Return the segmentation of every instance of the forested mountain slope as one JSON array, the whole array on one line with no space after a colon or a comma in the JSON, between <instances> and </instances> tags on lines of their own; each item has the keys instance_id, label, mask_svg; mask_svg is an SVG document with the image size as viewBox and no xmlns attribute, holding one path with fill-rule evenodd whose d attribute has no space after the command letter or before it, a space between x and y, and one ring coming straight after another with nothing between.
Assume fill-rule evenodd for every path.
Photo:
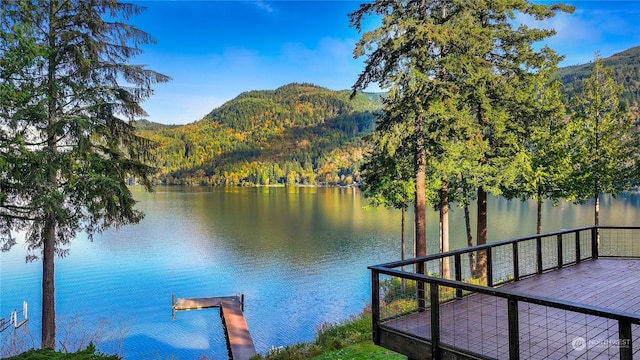
<instances>
[{"instance_id":1,"label":"forested mountain slope","mask_svg":"<svg viewBox=\"0 0 640 360\"><path fill-rule=\"evenodd\" d=\"M334 91L310 84L289 84L274 90L260 90L245 92L212 111L199 121L183 126L157 124L147 121L138 121L136 125L141 135L157 142L155 150L159 171L156 177L157 183L205 185L272 185L276 184L349 185L359 180L359 168L365 146L362 137L372 131L375 125L375 113L382 106L382 94L362 93L350 100L350 90ZM621 101L631 106L640 103L640 45L604 59L605 66L612 67L615 80L625 86ZM557 74L564 84L564 90L569 97L582 86L582 80L588 77L593 63L560 68Z\"/></svg>"},{"instance_id":2,"label":"forested mountain slope","mask_svg":"<svg viewBox=\"0 0 640 360\"><path fill-rule=\"evenodd\" d=\"M380 96L373 94L357 94L354 99L350 99L350 91L333 91L310 84L289 84L274 90L248 91L215 109L201 120L184 126L167 126L146 122L139 122L138 128L141 135L157 142L155 149L159 171L157 181L164 184L237 185L308 184L349 185L357 180L364 147L362 136L372 131L375 123L374 112L382 107Z\"/></svg>"},{"instance_id":3,"label":"forested mountain slope","mask_svg":"<svg viewBox=\"0 0 640 360\"><path fill-rule=\"evenodd\" d=\"M613 55L607 58L603 58L604 66L613 68L613 75L616 83L624 85L624 90L620 100L628 105L640 104L640 45ZM569 97L574 93L579 90L582 85L582 80L588 77L593 66L593 62L585 64L560 68L557 74L564 84L563 88Z\"/></svg>"}]
</instances>

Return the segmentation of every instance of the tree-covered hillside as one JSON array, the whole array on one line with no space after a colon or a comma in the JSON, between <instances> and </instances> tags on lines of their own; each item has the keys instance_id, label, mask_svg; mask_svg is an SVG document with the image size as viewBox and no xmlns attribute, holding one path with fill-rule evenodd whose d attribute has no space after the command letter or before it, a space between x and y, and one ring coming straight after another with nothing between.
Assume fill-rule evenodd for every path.
<instances>
[{"instance_id":1,"label":"tree-covered hillside","mask_svg":"<svg viewBox=\"0 0 640 360\"><path fill-rule=\"evenodd\" d=\"M365 147L362 137L372 132L375 125L375 112L382 107L381 93L360 93L350 100L350 90L334 91L310 84L289 84L274 90L258 90L245 92L212 111L199 121L183 126L165 125L144 121L135 122L140 134L156 142L156 166L159 170L155 180L160 184L245 185L303 184L348 185L360 179L359 169ZM615 81L625 87L620 101L632 106L640 103L640 47L635 47L604 59L604 66L612 68ZM557 76L564 82L563 90L570 98L582 85L583 80L589 76L593 63L558 69Z\"/></svg>"},{"instance_id":2,"label":"tree-covered hillside","mask_svg":"<svg viewBox=\"0 0 640 360\"><path fill-rule=\"evenodd\" d=\"M620 101L629 105L640 104L640 45L613 55L607 58L603 58L604 66L612 68L614 79L617 84L623 85L624 89ZM557 74L563 83L563 89L570 98L582 85L582 81L588 77L595 63L591 62L586 64L566 67L559 69Z\"/></svg>"},{"instance_id":3,"label":"tree-covered hillside","mask_svg":"<svg viewBox=\"0 0 640 360\"><path fill-rule=\"evenodd\" d=\"M350 100L350 91L333 91L310 84L289 84L274 90L248 91L215 109L201 120L184 126L166 126L145 122L138 122L139 133L149 139L156 141L156 165L160 170L156 177L158 183L168 184L219 185L242 185L305 184L350 185L359 178L359 169L365 145L361 138L372 131L375 123L375 111L381 107L381 98L374 94L358 94Z\"/></svg>"}]
</instances>

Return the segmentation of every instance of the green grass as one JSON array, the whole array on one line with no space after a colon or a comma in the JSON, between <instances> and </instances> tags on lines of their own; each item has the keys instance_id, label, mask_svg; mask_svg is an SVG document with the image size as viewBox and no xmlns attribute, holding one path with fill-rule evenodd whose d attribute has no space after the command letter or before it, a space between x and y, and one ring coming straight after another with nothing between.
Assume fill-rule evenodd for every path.
<instances>
[{"instance_id":1,"label":"green grass","mask_svg":"<svg viewBox=\"0 0 640 360\"><path fill-rule=\"evenodd\" d=\"M120 358L115 355L105 355L98 352L93 344L91 344L84 350L73 353L58 352L52 349L33 349L15 356L4 359L6 360L48 360L52 359L61 360L119 360Z\"/></svg>"},{"instance_id":2,"label":"green grass","mask_svg":"<svg viewBox=\"0 0 640 360\"><path fill-rule=\"evenodd\" d=\"M372 360L407 360L406 356L401 355L392 351L382 348L369 342L367 343L362 343L350 346L339 350L327 352L313 358L313 360L365 360L363 359Z\"/></svg>"},{"instance_id":3,"label":"green grass","mask_svg":"<svg viewBox=\"0 0 640 360\"><path fill-rule=\"evenodd\" d=\"M335 324L324 324L319 328L314 342L297 344L274 350L265 355L256 355L252 360L262 359L267 360L301 360L305 359L320 360L343 360L388 359L395 360L406 359L406 357L373 344L371 339L372 333L372 322L370 310L366 310L358 316L353 316L346 321Z\"/></svg>"}]
</instances>

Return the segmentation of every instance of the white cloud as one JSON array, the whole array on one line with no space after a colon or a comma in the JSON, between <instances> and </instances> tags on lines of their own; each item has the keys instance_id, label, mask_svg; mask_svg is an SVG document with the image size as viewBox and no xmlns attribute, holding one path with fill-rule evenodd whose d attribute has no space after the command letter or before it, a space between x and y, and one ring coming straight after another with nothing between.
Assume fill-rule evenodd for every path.
<instances>
[{"instance_id":1,"label":"white cloud","mask_svg":"<svg viewBox=\"0 0 640 360\"><path fill-rule=\"evenodd\" d=\"M540 22L528 16L519 14L514 22L524 24L528 26L556 30L556 35L542 42L566 57L561 65L573 65L593 60L594 54L599 51L605 57L633 46L637 46L640 42L640 34L637 30L640 19L640 11L636 9L638 1L618 2L613 6L605 2L582 2L576 2L577 6L573 14L561 13L550 19Z\"/></svg>"},{"instance_id":2,"label":"white cloud","mask_svg":"<svg viewBox=\"0 0 640 360\"><path fill-rule=\"evenodd\" d=\"M148 120L166 124L185 124L194 122L201 119L212 110L230 99L205 93L200 95L193 91L188 92L158 92L142 106L149 112Z\"/></svg>"},{"instance_id":3,"label":"white cloud","mask_svg":"<svg viewBox=\"0 0 640 360\"><path fill-rule=\"evenodd\" d=\"M259 8L264 10L270 13L274 11L273 7L269 4L261 0L257 0L256 2L255 0L255 5Z\"/></svg>"}]
</instances>

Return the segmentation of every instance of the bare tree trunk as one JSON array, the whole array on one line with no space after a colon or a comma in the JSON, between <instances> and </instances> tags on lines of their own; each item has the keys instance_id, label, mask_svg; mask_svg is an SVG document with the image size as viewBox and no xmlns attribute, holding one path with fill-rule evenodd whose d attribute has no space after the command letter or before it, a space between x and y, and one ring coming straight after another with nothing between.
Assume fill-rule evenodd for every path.
<instances>
[{"instance_id":1,"label":"bare tree trunk","mask_svg":"<svg viewBox=\"0 0 640 360\"><path fill-rule=\"evenodd\" d=\"M479 187L477 191L477 245L483 245L487 243L487 194L483 187ZM476 276L482 280L486 280L486 276L487 260L485 251L479 251L477 257L477 266L476 270L477 272Z\"/></svg>"},{"instance_id":2,"label":"bare tree trunk","mask_svg":"<svg viewBox=\"0 0 640 360\"><path fill-rule=\"evenodd\" d=\"M542 190L538 189L537 204L537 222L536 233L539 234L541 233L541 228L542 228L541 224L542 220L542 200L541 191Z\"/></svg>"},{"instance_id":3,"label":"bare tree trunk","mask_svg":"<svg viewBox=\"0 0 640 360\"><path fill-rule=\"evenodd\" d=\"M449 251L450 244L449 233L449 194L448 181L445 177L442 182L440 197L440 252L444 253ZM440 266L441 277L446 279L450 278L450 263L449 258L442 258ZM443 1L441 9L441 18L445 20L447 12L447 3ZM442 81L446 78L446 70L443 66L440 73ZM443 55L447 53L447 46L443 46L441 49Z\"/></svg>"},{"instance_id":4,"label":"bare tree trunk","mask_svg":"<svg viewBox=\"0 0 640 360\"><path fill-rule=\"evenodd\" d=\"M599 194L597 190L594 196L594 224L596 227L599 226L599 213L600 207ZM600 233L599 229L596 229L596 241L598 245L599 248L600 246Z\"/></svg>"},{"instance_id":5,"label":"bare tree trunk","mask_svg":"<svg viewBox=\"0 0 640 360\"><path fill-rule=\"evenodd\" d=\"M416 149L414 161L415 168L415 202L414 206L415 226L415 249L417 257L424 256L427 254L426 247L426 153L424 147L424 139L422 135L422 118L418 117L415 125L416 145ZM426 299L425 284L422 282L418 282L416 287L417 289L417 305L419 309L424 309L426 304L425 297ZM426 267L424 262L418 262L416 268L417 274L426 274Z\"/></svg>"},{"instance_id":6,"label":"bare tree trunk","mask_svg":"<svg viewBox=\"0 0 640 360\"><path fill-rule=\"evenodd\" d=\"M472 234L471 230L470 215L469 208L468 204L465 204L464 209L464 214L466 230L467 240L467 246L470 247L474 246ZM472 251L468 253L469 259L470 274L473 276L476 272L476 253Z\"/></svg>"},{"instance_id":7,"label":"bare tree trunk","mask_svg":"<svg viewBox=\"0 0 640 360\"><path fill-rule=\"evenodd\" d=\"M45 227L45 231L43 245L42 301L42 331L41 348L51 348L55 349L55 334L56 330L55 321L55 298L54 275L55 239L55 232L56 228L54 216L52 212L48 217Z\"/></svg>"},{"instance_id":8,"label":"bare tree trunk","mask_svg":"<svg viewBox=\"0 0 640 360\"><path fill-rule=\"evenodd\" d=\"M401 259L405 261L405 226L406 208L402 206L401 211ZM404 265L402 268L404 272Z\"/></svg>"},{"instance_id":9,"label":"bare tree trunk","mask_svg":"<svg viewBox=\"0 0 640 360\"><path fill-rule=\"evenodd\" d=\"M595 226L599 226L599 212L600 208L599 195L597 192L594 196L594 224Z\"/></svg>"},{"instance_id":10,"label":"bare tree trunk","mask_svg":"<svg viewBox=\"0 0 640 360\"><path fill-rule=\"evenodd\" d=\"M405 260L405 223L406 207L403 206L401 209L401 260ZM401 282L401 290L403 294L406 290L406 279L402 277ZM403 271L405 271L405 266L403 265L401 269Z\"/></svg>"},{"instance_id":11,"label":"bare tree trunk","mask_svg":"<svg viewBox=\"0 0 640 360\"><path fill-rule=\"evenodd\" d=\"M412 256L415 260L416 256L416 246L417 248L416 241L416 229L415 212L414 215L414 221L412 222L413 240L412 252ZM413 272L416 273L417 273L417 267L414 261L413 268Z\"/></svg>"},{"instance_id":12,"label":"bare tree trunk","mask_svg":"<svg viewBox=\"0 0 640 360\"><path fill-rule=\"evenodd\" d=\"M415 189L416 193L415 204L415 227L416 237L415 242L416 256L418 257L426 255L426 184L426 154L423 147L423 140L419 135L420 141L419 139L415 159L415 176L416 180Z\"/></svg>"},{"instance_id":13,"label":"bare tree trunk","mask_svg":"<svg viewBox=\"0 0 640 360\"><path fill-rule=\"evenodd\" d=\"M440 251L443 253L448 252L450 248L449 223L449 197L448 180L443 179L440 196ZM449 258L443 258L441 261L441 276L444 278L450 278L450 262Z\"/></svg>"}]
</instances>

